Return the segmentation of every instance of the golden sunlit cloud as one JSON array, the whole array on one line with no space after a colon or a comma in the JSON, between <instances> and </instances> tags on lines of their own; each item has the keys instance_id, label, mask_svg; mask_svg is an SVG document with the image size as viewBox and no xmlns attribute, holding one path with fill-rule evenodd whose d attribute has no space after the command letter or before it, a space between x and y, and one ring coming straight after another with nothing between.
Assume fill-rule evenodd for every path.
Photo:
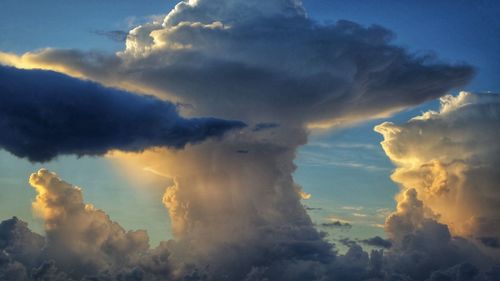
<instances>
[{"instance_id":1,"label":"golden sunlit cloud","mask_svg":"<svg viewBox=\"0 0 500 281\"><path fill-rule=\"evenodd\" d=\"M402 187L402 192L397 198L398 202L404 202L408 190L415 189L419 198L430 212L426 212L426 217L432 217L431 211L439 222L446 224L454 235L469 237L474 241L482 237L499 238L498 227L500 227L500 198L497 194L499 175L495 167L500 163L499 152L500 96L493 94L475 94L463 92L456 96L446 96L441 99L441 108L439 112L429 111L402 125L384 123L374 128L384 136L383 147L387 155L398 167L390 177ZM405 205L397 205L399 209Z\"/></svg>"}]
</instances>

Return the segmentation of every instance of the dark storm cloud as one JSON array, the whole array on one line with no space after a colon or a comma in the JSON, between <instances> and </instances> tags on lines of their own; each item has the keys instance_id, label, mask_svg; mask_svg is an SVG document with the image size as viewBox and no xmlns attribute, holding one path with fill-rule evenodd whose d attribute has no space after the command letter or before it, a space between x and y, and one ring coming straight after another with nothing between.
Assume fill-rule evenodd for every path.
<instances>
[{"instance_id":1,"label":"dark storm cloud","mask_svg":"<svg viewBox=\"0 0 500 281\"><path fill-rule=\"evenodd\" d=\"M334 221L334 222L323 223L322 222L320 226L326 228L343 228L348 229L352 228L352 225L350 223L338 221Z\"/></svg>"},{"instance_id":2,"label":"dark storm cloud","mask_svg":"<svg viewBox=\"0 0 500 281\"><path fill-rule=\"evenodd\" d=\"M96 83L72 78L55 72L38 70L23 70L0 66L0 147L19 157L25 157L32 161L47 161L59 155L67 154L86 155L101 155L111 150L140 151L150 147L161 146L181 148L188 144L202 141L209 137L216 137L231 129L244 127L243 123L235 121L228 121L212 118L200 118L186 119L179 116L176 106L171 103L149 96L141 96L111 88L105 88Z\"/></svg>"},{"instance_id":3,"label":"dark storm cloud","mask_svg":"<svg viewBox=\"0 0 500 281\"><path fill-rule=\"evenodd\" d=\"M500 239L497 237L480 237L476 239L481 242L484 245L488 247L494 248L496 249L500 248Z\"/></svg>"},{"instance_id":4,"label":"dark storm cloud","mask_svg":"<svg viewBox=\"0 0 500 281\"><path fill-rule=\"evenodd\" d=\"M37 234L31 231L26 223L13 216L11 219L5 220L0 223L0 251L7 255L11 258L21 262L27 265L31 265L35 264L40 252L44 245L44 237Z\"/></svg>"},{"instance_id":5,"label":"dark storm cloud","mask_svg":"<svg viewBox=\"0 0 500 281\"><path fill-rule=\"evenodd\" d=\"M392 246L392 242L390 240L384 239L383 238L379 236L375 236L367 239L360 240L360 242L367 245L376 247L389 248Z\"/></svg>"},{"instance_id":6,"label":"dark storm cloud","mask_svg":"<svg viewBox=\"0 0 500 281\"><path fill-rule=\"evenodd\" d=\"M275 128L279 127L279 124L275 123L270 123L262 122L264 123L259 123L254 126L253 129L254 132L258 132L261 131Z\"/></svg>"}]
</instances>

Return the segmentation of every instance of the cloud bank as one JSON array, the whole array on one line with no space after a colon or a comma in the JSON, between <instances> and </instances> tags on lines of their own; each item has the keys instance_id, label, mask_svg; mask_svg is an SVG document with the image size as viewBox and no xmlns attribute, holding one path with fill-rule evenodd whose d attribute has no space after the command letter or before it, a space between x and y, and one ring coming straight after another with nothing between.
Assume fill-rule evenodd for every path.
<instances>
[{"instance_id":1,"label":"cloud bank","mask_svg":"<svg viewBox=\"0 0 500 281\"><path fill-rule=\"evenodd\" d=\"M107 214L91 205L84 203L81 189L62 180L55 174L44 168L31 175L29 181L38 194L32 204L34 213L44 220L45 237L30 231L25 223L15 218L4 221L0 224L0 279L8 281L39 280L61 281L78 280L165 280L170 278L171 273L168 263L163 263L169 255L164 243L153 249L149 249L149 237L144 230L126 231L118 224L112 221Z\"/></svg>"},{"instance_id":2,"label":"cloud bank","mask_svg":"<svg viewBox=\"0 0 500 281\"><path fill-rule=\"evenodd\" d=\"M278 280L381 280L457 280L492 281L500 278L500 267L489 269L493 262L466 239L451 236L446 225L425 217L422 203L413 189L408 190L398 205L398 210L387 219L387 230L393 244L388 251L377 250L367 253L354 241L347 243L349 250L343 255L336 254L331 245L323 241L307 228L293 229L284 225L280 235L263 221L258 237L244 237L245 229L234 234L233 241L227 232L225 237L210 236L218 231L212 228L202 232L206 239L202 241L188 241L186 235L195 240L198 236L193 229L181 239L161 242L156 248L149 248L147 233L143 230L126 231L101 210L84 202L81 189L62 180L55 174L44 168L30 176L29 182L38 194L32 204L34 213L44 220L45 236L31 232L25 223L16 218L0 222L0 279L7 281L42 280L72 281L137 280L153 281L168 280ZM242 246L235 241L253 242L254 249L242 247L247 251L241 251ZM200 263L206 250L214 260L209 263ZM224 246L225 255L213 249L214 245ZM210 227L205 218L197 223L202 227ZM198 215L186 219L186 223L192 223L195 218L202 218ZM226 230L239 231L234 225L229 224ZM187 210L177 207L169 210L180 212ZM231 265L221 272L220 264ZM221 239L227 243L217 243L212 239ZM185 251L187 242L193 253ZM221 214L215 209L209 216ZM232 219L229 214L221 219ZM244 263L250 263L250 269ZM221 225L214 221L215 226Z\"/></svg>"},{"instance_id":3,"label":"cloud bank","mask_svg":"<svg viewBox=\"0 0 500 281\"><path fill-rule=\"evenodd\" d=\"M165 146L175 148L183 148L186 144L200 142L210 137L221 137L227 130L245 127L242 122L228 121L212 118L200 118L186 119L180 116L175 105L151 96L142 96L111 88L106 88L96 83L80 80L50 71L34 70L25 70L0 66L0 129L2 133L0 137L0 147L19 157L25 157L32 161L48 161L59 155L74 154L79 156L88 155L102 155L111 150L134 151L141 151L148 148Z\"/></svg>"}]
</instances>

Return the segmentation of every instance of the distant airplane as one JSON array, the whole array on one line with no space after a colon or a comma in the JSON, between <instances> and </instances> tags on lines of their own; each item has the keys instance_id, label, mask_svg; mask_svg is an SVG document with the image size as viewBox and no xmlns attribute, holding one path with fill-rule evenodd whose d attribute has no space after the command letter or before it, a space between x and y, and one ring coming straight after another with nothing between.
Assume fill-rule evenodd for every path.
<instances>
[{"instance_id":1,"label":"distant airplane","mask_svg":"<svg viewBox=\"0 0 500 281\"><path fill-rule=\"evenodd\" d=\"M249 150L237 150L236 153L245 154L249 153Z\"/></svg>"}]
</instances>

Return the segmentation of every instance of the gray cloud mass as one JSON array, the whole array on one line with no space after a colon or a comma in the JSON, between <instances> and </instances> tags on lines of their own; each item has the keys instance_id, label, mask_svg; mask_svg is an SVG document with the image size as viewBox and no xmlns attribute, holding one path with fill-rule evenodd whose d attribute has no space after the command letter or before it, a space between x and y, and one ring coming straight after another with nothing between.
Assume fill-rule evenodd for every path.
<instances>
[{"instance_id":1,"label":"gray cloud mass","mask_svg":"<svg viewBox=\"0 0 500 281\"><path fill-rule=\"evenodd\" d=\"M174 148L181 148L190 143L200 142L210 137L221 137L227 130L245 127L244 123L236 121L227 121L214 118L201 118L185 119L180 116L175 105L151 96L142 96L111 88L107 88L95 83L74 78L56 72L39 70L24 70L0 66L0 129L2 133L0 137L0 147L19 157L25 157L32 161L48 161L59 155L69 154L84 155L102 155L112 150L133 151L141 151L151 147L167 146Z\"/></svg>"}]
</instances>

